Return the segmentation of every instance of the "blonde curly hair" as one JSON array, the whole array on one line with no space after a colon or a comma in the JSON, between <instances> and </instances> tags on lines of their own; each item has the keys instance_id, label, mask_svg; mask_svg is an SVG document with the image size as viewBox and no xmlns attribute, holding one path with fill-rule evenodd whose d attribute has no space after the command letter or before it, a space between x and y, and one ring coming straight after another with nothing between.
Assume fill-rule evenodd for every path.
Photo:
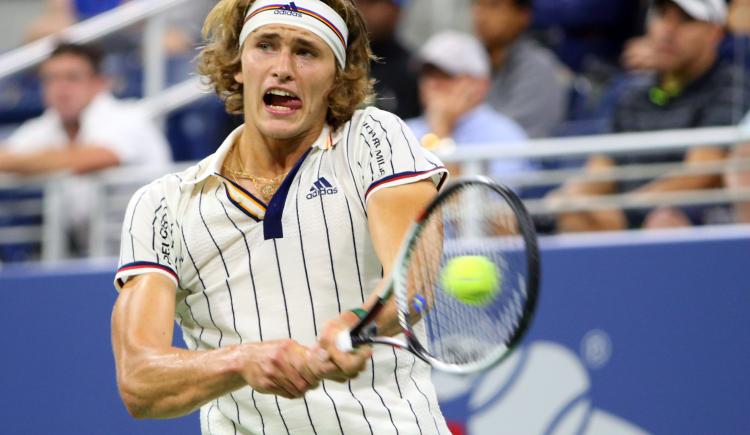
<instances>
[{"instance_id":1,"label":"blonde curly hair","mask_svg":"<svg viewBox=\"0 0 750 435\"><path fill-rule=\"evenodd\" d=\"M241 71L241 54L238 42L247 12L256 0L221 0L207 16L203 29L203 33L206 43L198 57L198 72L205 77L216 93L225 103L226 110L233 114L243 114L243 85L235 80L235 75ZM346 66L343 71L337 62L334 84L328 98L327 122L335 128L350 120L355 110L362 105L371 102L373 97L373 85L370 75L370 60L374 59L370 47L365 24L363 19L351 0L322 0L339 14L347 24L349 32Z\"/></svg>"}]
</instances>

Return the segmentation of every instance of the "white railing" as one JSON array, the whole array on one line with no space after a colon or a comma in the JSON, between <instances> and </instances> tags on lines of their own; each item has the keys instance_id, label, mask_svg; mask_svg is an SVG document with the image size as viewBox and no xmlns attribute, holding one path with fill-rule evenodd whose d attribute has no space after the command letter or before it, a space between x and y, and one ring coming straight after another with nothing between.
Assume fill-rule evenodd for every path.
<instances>
[{"instance_id":1,"label":"white railing","mask_svg":"<svg viewBox=\"0 0 750 435\"><path fill-rule=\"evenodd\" d=\"M51 261L62 259L67 256L65 198L64 193L61 189L62 182L66 177L65 173L52 176L42 177L18 178L5 175L0 178L0 195L13 194L31 194L33 198L11 199L4 197L0 197L0 218L6 222L12 219L31 220L40 218L43 224L33 224L29 223L5 225L0 228L0 246L12 244L40 244L40 250L39 255L42 260Z\"/></svg>"},{"instance_id":2,"label":"white railing","mask_svg":"<svg viewBox=\"0 0 750 435\"><path fill-rule=\"evenodd\" d=\"M144 111L154 119L158 119L171 112L186 106L200 99L213 94L207 87L203 85L199 77L194 77L172 86L150 97L143 99L138 103Z\"/></svg>"},{"instance_id":3,"label":"white railing","mask_svg":"<svg viewBox=\"0 0 750 435\"><path fill-rule=\"evenodd\" d=\"M443 161L461 164L462 174L481 173L488 161L500 159L579 159L588 155L603 153L613 155L635 152L681 151L700 146L724 146L750 140L750 132L734 127L721 127L663 132L591 136L571 138L533 140L518 146L484 146L458 147L459 151L440 153ZM124 167L100 172L89 176L97 185L96 205L92 209L100 211L91 216L89 252L94 256L108 256L117 254L123 215L129 199L136 189L161 175ZM716 189L637 196L622 194L584 198L557 203L539 199L526 199L526 205L533 214L550 214L573 211L619 208L623 209L646 208L668 205L723 204L750 201L750 188L741 190ZM12 210L21 212L20 205L30 212L42 210L44 225L35 231L29 228L22 228L12 233L7 229L0 230L0 243L35 240L42 244L42 259L53 260L66 258L63 214L65 198L59 178L44 184L45 194L36 205L33 200L23 200ZM731 168L750 168L750 161L737 159L726 162L715 162L687 167L680 164L632 165L614 168L606 173L589 175L590 180L619 180L652 178L678 169L681 173L702 174L721 174ZM584 174L580 169L558 169L554 170L535 170L511 175L499 181L522 187L559 184L573 177L580 179ZM180 104L181 100L199 98L201 94L199 83L195 79L182 85L182 90L177 88L165 91L143 103L154 116L159 116ZM27 180L0 178L0 190L27 185ZM170 173L182 170L191 163L184 163L171 168Z\"/></svg>"},{"instance_id":4,"label":"white railing","mask_svg":"<svg viewBox=\"0 0 750 435\"><path fill-rule=\"evenodd\" d=\"M117 32L139 22L145 22L145 27L142 33L144 70L144 96L154 95L164 87L165 79L165 56L163 44L152 42L162 40L164 32L164 13L187 3L191 0L132 0L119 7L72 26L57 35L49 36L27 45L0 55L0 80L41 63L47 58L60 40L75 43L88 43Z\"/></svg>"},{"instance_id":5,"label":"white railing","mask_svg":"<svg viewBox=\"0 0 750 435\"><path fill-rule=\"evenodd\" d=\"M440 156L445 162L472 161L482 161L500 159L530 158L534 159L549 158L574 158L594 154L605 154L612 155L634 153L656 153L673 150L679 150L706 145L722 145L731 144L750 139L750 133L734 126L678 130L666 130L654 132L609 134L575 137L540 139L528 141L517 145L504 144L499 148L497 144L475 145L468 147L456 147L450 152L439 152Z\"/></svg>"}]
</instances>

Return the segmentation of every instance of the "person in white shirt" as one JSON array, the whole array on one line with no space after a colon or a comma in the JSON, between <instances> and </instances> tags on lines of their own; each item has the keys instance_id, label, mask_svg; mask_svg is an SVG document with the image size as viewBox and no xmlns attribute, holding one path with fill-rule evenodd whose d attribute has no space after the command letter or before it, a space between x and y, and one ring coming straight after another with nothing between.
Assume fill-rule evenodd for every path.
<instances>
[{"instance_id":1,"label":"person in white shirt","mask_svg":"<svg viewBox=\"0 0 750 435\"><path fill-rule=\"evenodd\" d=\"M108 80L101 70L101 52L95 47L65 43L58 46L41 66L40 73L46 110L41 117L30 120L23 124L9 137L0 142L0 172L33 175L65 170L80 174L120 165L137 165L141 167L165 168L171 160L169 146L162 134L144 112L134 105L116 100L108 91Z\"/></svg>"},{"instance_id":2,"label":"person in white shirt","mask_svg":"<svg viewBox=\"0 0 750 435\"><path fill-rule=\"evenodd\" d=\"M88 173L116 166L129 166L156 173L165 172L171 161L171 151L165 137L146 113L134 104L118 101L108 91L108 80L101 70L102 53L96 47L64 43L57 46L39 70L46 110L40 117L25 122L7 138L0 141L0 172L22 176L68 172L75 175ZM62 189L66 197L66 207L63 226L69 230L73 250L80 255L85 253L88 240L88 225L93 208L93 185L91 180L74 177L63 180Z\"/></svg>"},{"instance_id":3,"label":"person in white shirt","mask_svg":"<svg viewBox=\"0 0 750 435\"><path fill-rule=\"evenodd\" d=\"M138 418L165 418L184 415L200 407L203 434L449 434L429 377L429 367L407 352L383 346L342 353L335 346L336 334L358 322L358 313L374 304L377 284L388 274L408 226L435 194L448 173L438 159L423 148L399 117L375 108L356 110L371 96L372 84L368 73L371 56L364 22L351 0L297 0L286 5L270 0L221 0L207 18L205 28L208 41L200 56L200 72L209 79L230 112L243 114L245 123L227 138L216 153L184 172L165 176L138 190L129 204L123 225L120 265L114 281L119 293L112 315L112 338L120 396L130 413ZM392 334L399 332L394 305L376 319L381 333ZM180 324L188 350L171 346L175 320Z\"/></svg>"}]
</instances>

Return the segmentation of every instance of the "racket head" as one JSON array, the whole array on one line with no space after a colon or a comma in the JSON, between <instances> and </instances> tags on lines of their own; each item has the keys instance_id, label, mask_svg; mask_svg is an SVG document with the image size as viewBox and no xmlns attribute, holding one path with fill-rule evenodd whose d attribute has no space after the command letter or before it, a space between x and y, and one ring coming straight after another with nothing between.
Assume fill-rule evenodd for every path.
<instances>
[{"instance_id":1,"label":"racket head","mask_svg":"<svg viewBox=\"0 0 750 435\"><path fill-rule=\"evenodd\" d=\"M410 350L439 370L462 374L480 371L499 363L511 353L529 328L538 298L540 267L538 247L532 219L515 193L485 177L462 178L443 189L417 220L402 250L398 268L394 271L393 294L397 301L400 323L408 342ZM480 303L460 299L443 283L443 273L451 260L466 256L481 257L493 265L499 276L492 292Z\"/></svg>"}]
</instances>

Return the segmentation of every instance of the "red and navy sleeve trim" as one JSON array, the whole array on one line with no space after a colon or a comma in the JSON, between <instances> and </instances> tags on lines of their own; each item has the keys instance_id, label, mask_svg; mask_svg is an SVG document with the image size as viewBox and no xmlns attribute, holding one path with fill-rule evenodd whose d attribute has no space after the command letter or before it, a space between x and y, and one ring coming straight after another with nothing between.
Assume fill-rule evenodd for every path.
<instances>
[{"instance_id":1,"label":"red and navy sleeve trim","mask_svg":"<svg viewBox=\"0 0 750 435\"><path fill-rule=\"evenodd\" d=\"M385 177L377 181L370 185L365 194L365 199L369 198L369 195L379 188L392 183L402 184L404 183L396 183L402 180L411 179L422 179L427 178L424 176L431 176L447 170L443 167L437 167L429 170L414 172L402 172ZM438 191L441 187L447 177L443 174L438 184Z\"/></svg>"},{"instance_id":2,"label":"red and navy sleeve trim","mask_svg":"<svg viewBox=\"0 0 750 435\"><path fill-rule=\"evenodd\" d=\"M165 272L173 278L175 282L179 282L177 273L169 266L162 264L142 261L126 264L119 268L116 275L118 276L117 280L119 285L122 286L126 283L119 275L127 272L129 276L133 274L130 272L142 270L155 269Z\"/></svg>"}]
</instances>

